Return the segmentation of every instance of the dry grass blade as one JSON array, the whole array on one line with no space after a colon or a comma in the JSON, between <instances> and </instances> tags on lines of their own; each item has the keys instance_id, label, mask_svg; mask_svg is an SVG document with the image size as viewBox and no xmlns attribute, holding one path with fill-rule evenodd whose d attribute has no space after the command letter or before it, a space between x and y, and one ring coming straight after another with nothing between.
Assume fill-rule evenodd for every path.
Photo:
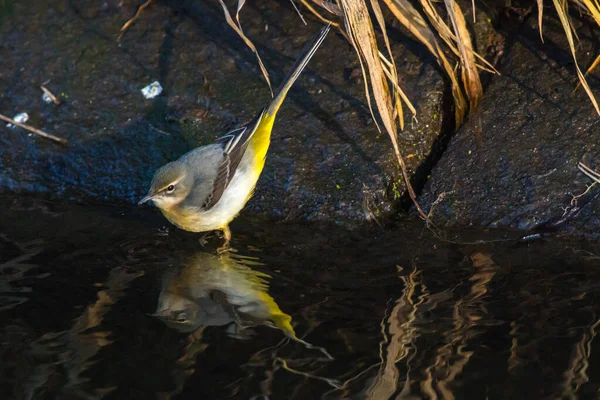
<instances>
[{"instance_id":1,"label":"dry grass blade","mask_svg":"<svg viewBox=\"0 0 600 400\"><path fill-rule=\"evenodd\" d=\"M394 66L380 51L379 53L380 58L383 63L382 66L384 71L390 82L394 87L396 91L396 94L398 94L406 104L409 109L414 116L412 117L416 119L416 110L404 92L400 87L398 83L397 74L394 80L392 74L390 71Z\"/></svg>"},{"instance_id":2,"label":"dry grass blade","mask_svg":"<svg viewBox=\"0 0 600 400\"><path fill-rule=\"evenodd\" d=\"M2 120L9 123L22 128L46 138L57 142L62 144L66 144L67 140L47 133L31 126L26 124L20 123L4 115L0 114L0 120Z\"/></svg>"},{"instance_id":3,"label":"dry grass blade","mask_svg":"<svg viewBox=\"0 0 600 400\"><path fill-rule=\"evenodd\" d=\"M455 44L457 40L454 34L436 10L431 0L421 0L421 5L425 13L432 25L435 30L442 39L448 46L451 51L458 56L459 52Z\"/></svg>"},{"instance_id":4,"label":"dry grass blade","mask_svg":"<svg viewBox=\"0 0 600 400\"><path fill-rule=\"evenodd\" d=\"M230 14L228 9L223 0L218 0L222 7L225 15L226 21L242 39L249 48L253 51L256 56L262 73L268 85L272 96L273 94L272 87L270 82L269 75L265 67L255 46L250 40L244 33L241 27L239 20L239 13L245 2L245 0L239 0L236 15L237 25L233 20Z\"/></svg>"},{"instance_id":5,"label":"dry grass blade","mask_svg":"<svg viewBox=\"0 0 600 400\"><path fill-rule=\"evenodd\" d=\"M308 8L310 12L311 12L322 22L330 24L334 27L349 41L351 41L346 33L341 27L339 23L333 21L328 19L321 15L309 2L309 0L300 0L304 6ZM322 0L310 0L314 3L321 6L335 15L341 16L341 10L335 5L325 6L321 4L323 3L332 4L326 2Z\"/></svg>"},{"instance_id":6,"label":"dry grass blade","mask_svg":"<svg viewBox=\"0 0 600 400\"><path fill-rule=\"evenodd\" d=\"M466 102L458 81L455 70L451 65L439 45L436 36L419 13L408 0L384 0L389 9L399 21L403 25L422 43L426 46L429 51L435 56L440 66L444 69L451 80L452 86L452 91L455 107L455 119L457 127L462 124L466 110Z\"/></svg>"},{"instance_id":7,"label":"dry grass blade","mask_svg":"<svg viewBox=\"0 0 600 400\"><path fill-rule=\"evenodd\" d=\"M408 192L420 215L426 220L429 220L417 201L415 193L410 182L405 164L398 145L392 98L382 63L379 57L379 52L373 27L370 20L369 11L364 1L360 0L338 0L338 5L343 13L345 26L351 42L359 57L361 67L364 77L368 105L373 114L369 90L369 84L383 124L391 140L396 157L400 165Z\"/></svg>"},{"instance_id":8,"label":"dry grass blade","mask_svg":"<svg viewBox=\"0 0 600 400\"><path fill-rule=\"evenodd\" d=\"M538 24L539 28L540 36L542 43L544 42L543 35L542 27L543 23L542 24L543 16L543 0L537 0L538 12Z\"/></svg>"},{"instance_id":9,"label":"dry grass blade","mask_svg":"<svg viewBox=\"0 0 600 400\"><path fill-rule=\"evenodd\" d=\"M425 13L436 31L443 40L448 46L448 47L456 56L460 57L460 51L457 45L458 39L455 33L450 29L436 10L432 3L432 0L421 0L421 4ZM496 69L480 55L473 51L474 57L481 61L484 65L476 64L477 68L493 73L499 73Z\"/></svg>"},{"instance_id":10,"label":"dry grass blade","mask_svg":"<svg viewBox=\"0 0 600 400\"><path fill-rule=\"evenodd\" d=\"M135 16L130 19L124 24L120 30L120 34L118 37L117 41L120 41L123 36L128 28L137 20L145 8L146 8L150 5L153 0L147 0L144 4L139 7L135 15Z\"/></svg>"},{"instance_id":11,"label":"dry grass blade","mask_svg":"<svg viewBox=\"0 0 600 400\"><path fill-rule=\"evenodd\" d=\"M386 129L392 137L392 142L396 144L396 131L394 121L392 115L391 104L388 85L381 66L378 55L378 48L366 5L360 1L346 0L338 0L343 13L346 30L349 36L349 39L359 57L359 61L364 78L365 92L369 109L378 129L381 130L373 111L371 100L369 82L373 92L380 115ZM368 76L365 68L365 63L368 69Z\"/></svg>"},{"instance_id":12,"label":"dry grass blade","mask_svg":"<svg viewBox=\"0 0 600 400\"><path fill-rule=\"evenodd\" d=\"M314 3L318 5L333 14L338 16L342 16L342 12L339 7L335 4L325 0L310 0Z\"/></svg>"},{"instance_id":13,"label":"dry grass blade","mask_svg":"<svg viewBox=\"0 0 600 400\"><path fill-rule=\"evenodd\" d=\"M589 13L594 19L596 23L600 26L600 2L597 0L580 0L583 4Z\"/></svg>"},{"instance_id":14,"label":"dry grass blade","mask_svg":"<svg viewBox=\"0 0 600 400\"><path fill-rule=\"evenodd\" d=\"M421 4L425 13L433 27L451 51L461 59L461 72L463 85L469 99L470 109L471 113L476 112L482 93L482 87L476 70L477 66L473 59L476 57L483 61L483 58L477 55L473 50L464 19L457 5L450 4L450 8L448 11L455 29L462 27L458 32L463 37L460 37L449 28L434 7L431 0L421 0ZM456 99L460 90L458 86L458 79L455 75L455 70L449 75L453 82L453 94ZM457 126L463 121L466 110L457 107L456 114ZM448 60L440 57L446 71L452 68ZM480 124L476 124L476 135L479 143L481 141L481 133ZM464 64L465 60L472 63L468 65ZM466 101L460 103L466 106ZM449 8L447 2L445 7Z\"/></svg>"},{"instance_id":15,"label":"dry grass blade","mask_svg":"<svg viewBox=\"0 0 600 400\"><path fill-rule=\"evenodd\" d=\"M483 94L483 90L476 65L474 52L469 32L466 25L466 22L458 4L453 0L444 0L445 4L456 35L457 45L460 55L462 81L469 99L470 113L477 114L479 110L479 104ZM481 141L481 123L476 123L476 134L479 141Z\"/></svg>"},{"instance_id":16,"label":"dry grass blade","mask_svg":"<svg viewBox=\"0 0 600 400\"><path fill-rule=\"evenodd\" d=\"M600 64L600 55L598 55L598 56L591 65L588 69L585 74L586 75L588 74Z\"/></svg>"},{"instance_id":17,"label":"dry grass blade","mask_svg":"<svg viewBox=\"0 0 600 400\"><path fill-rule=\"evenodd\" d=\"M377 51L382 62L382 69L393 86L393 94L395 115L399 120L401 129L404 130L404 122L401 98L404 99L412 112L414 117L416 111L405 94L401 89L399 85L396 65L392 54L391 47L387 33L385 22L378 0L371 0L371 7L381 30L383 35L385 45L389 56L389 61L381 52Z\"/></svg>"},{"instance_id":18,"label":"dry grass blade","mask_svg":"<svg viewBox=\"0 0 600 400\"><path fill-rule=\"evenodd\" d=\"M597 0L581 0L583 4L589 13L593 18L598 26L600 26L600 2ZM600 54L598 56L587 70L583 76L586 76L595 68L600 64Z\"/></svg>"},{"instance_id":19,"label":"dry grass blade","mask_svg":"<svg viewBox=\"0 0 600 400\"><path fill-rule=\"evenodd\" d=\"M600 108L583 74L580 69L576 58L575 45L573 37L573 29L570 22L568 14L568 6L566 0L552 0L556 9L565 32L573 58L578 76L581 84L585 90L593 104L596 111L600 116Z\"/></svg>"},{"instance_id":20,"label":"dry grass blade","mask_svg":"<svg viewBox=\"0 0 600 400\"><path fill-rule=\"evenodd\" d=\"M584 75L585 76L586 76L596 68L600 63L600 55L598 55L598 57L594 60L590 66L586 71ZM581 83L582 82L578 82L578 83L572 94L580 87Z\"/></svg>"}]
</instances>

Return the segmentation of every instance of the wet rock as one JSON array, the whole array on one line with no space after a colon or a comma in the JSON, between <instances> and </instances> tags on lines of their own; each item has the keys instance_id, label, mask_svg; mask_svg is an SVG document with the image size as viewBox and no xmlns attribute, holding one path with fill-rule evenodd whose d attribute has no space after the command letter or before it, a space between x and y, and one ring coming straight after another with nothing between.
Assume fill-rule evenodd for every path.
<instances>
[{"instance_id":1,"label":"wet rock","mask_svg":"<svg viewBox=\"0 0 600 400\"><path fill-rule=\"evenodd\" d=\"M134 203L146 192L154 170L200 144L206 144L253 117L271 98L252 53L225 22L218 3L192 1L156 2L130 27L120 42L115 41L123 24L143 2L106 1L101 7L91 1L50 0L42 8L33 0L14 2L13 12L2 20L0 51L0 112L9 115L26 108L31 116L29 124L70 140L68 146L61 147L19 130L0 133L0 191L31 192L78 200ZM405 191L387 135L378 132L367 108L359 63L351 47L340 35L332 32L292 91L277 119L265 170L246 212L272 214L287 218L362 220L388 214ZM419 122L407 120L407 129L399 135L401 149L412 172L424 161L442 128L442 104L446 88L435 62L422 46L409 39L394 25L389 29L400 72L405 70L403 85L419 113ZM240 15L247 32L259 50L275 87L283 78L300 51L321 25L312 18L305 27L290 3L269 1L245 6ZM165 90L154 99L143 99L138 89L158 80ZM60 108L39 101L39 88L42 83L63 102Z\"/></svg>"},{"instance_id":2,"label":"wet rock","mask_svg":"<svg viewBox=\"0 0 600 400\"><path fill-rule=\"evenodd\" d=\"M472 119L458 132L432 173L421 200L430 208L435 223L444 226L479 224L492 227L503 226L521 229L543 228L552 227L565 216L573 217L565 227L591 233L599 233L600 221L597 211L600 205L597 199L584 206L579 213L574 212L597 194L597 187L572 203L574 197L584 193L592 181L577 169L578 162L585 158L596 167L600 166L600 153L599 118L582 88L575 90L577 83L576 73L560 23L549 16L544 26L544 45L540 44L536 15L524 23L513 36L506 39L510 44L498 67L502 75L493 78L487 89L482 105L483 147L478 149L474 133L476 120ZM585 28L579 28L580 40L577 49L581 68L588 66L597 52ZM588 80L597 97L600 92L600 73L596 72L589 75Z\"/></svg>"}]
</instances>

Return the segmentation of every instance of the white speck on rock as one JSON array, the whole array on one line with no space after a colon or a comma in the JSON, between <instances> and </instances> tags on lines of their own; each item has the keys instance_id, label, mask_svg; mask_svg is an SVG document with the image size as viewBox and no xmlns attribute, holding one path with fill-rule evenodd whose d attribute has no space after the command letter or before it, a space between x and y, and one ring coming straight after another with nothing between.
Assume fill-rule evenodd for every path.
<instances>
[{"instance_id":1,"label":"white speck on rock","mask_svg":"<svg viewBox=\"0 0 600 400\"><path fill-rule=\"evenodd\" d=\"M28 114L25 112L23 112L18 114L13 117L13 120L19 123L25 123L29 118ZM10 123L6 125L9 128L14 128L14 125Z\"/></svg>"},{"instance_id":2,"label":"white speck on rock","mask_svg":"<svg viewBox=\"0 0 600 400\"><path fill-rule=\"evenodd\" d=\"M42 101L46 103L50 103L54 101L53 100L48 94L49 93L43 92L42 97Z\"/></svg>"},{"instance_id":3,"label":"white speck on rock","mask_svg":"<svg viewBox=\"0 0 600 400\"><path fill-rule=\"evenodd\" d=\"M149 85L140 90L146 99L150 99L154 98L162 93L163 89L161 85L157 80Z\"/></svg>"}]
</instances>

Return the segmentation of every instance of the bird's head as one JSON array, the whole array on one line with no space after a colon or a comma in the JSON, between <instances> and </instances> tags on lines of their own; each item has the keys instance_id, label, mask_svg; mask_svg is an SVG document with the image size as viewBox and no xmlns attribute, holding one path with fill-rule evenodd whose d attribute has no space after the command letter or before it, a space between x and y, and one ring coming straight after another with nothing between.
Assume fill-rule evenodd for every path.
<instances>
[{"instance_id":1,"label":"bird's head","mask_svg":"<svg viewBox=\"0 0 600 400\"><path fill-rule=\"evenodd\" d=\"M177 294L166 292L162 292L159 298L159 302L156 313L148 315L158 318L168 326L182 332L192 332L203 324L201 308L192 300Z\"/></svg>"},{"instance_id":2,"label":"bird's head","mask_svg":"<svg viewBox=\"0 0 600 400\"><path fill-rule=\"evenodd\" d=\"M193 184L193 178L185 163L179 161L175 161L165 165L157 170L152 180L151 186L147 196L146 196L137 204L142 204L148 201L152 200L156 207L163 209L167 209L182 202L190 192Z\"/></svg>"}]
</instances>

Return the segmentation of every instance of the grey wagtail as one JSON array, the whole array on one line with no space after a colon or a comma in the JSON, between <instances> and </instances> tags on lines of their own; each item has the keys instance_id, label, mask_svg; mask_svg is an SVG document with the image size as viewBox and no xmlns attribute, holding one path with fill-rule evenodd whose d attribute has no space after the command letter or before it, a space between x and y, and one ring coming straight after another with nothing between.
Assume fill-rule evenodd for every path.
<instances>
[{"instance_id":1,"label":"grey wagtail","mask_svg":"<svg viewBox=\"0 0 600 400\"><path fill-rule=\"evenodd\" d=\"M169 163L157 170L152 180L148 195L141 200L139 204L152 200L170 222L184 230L194 232L203 232L215 230L222 230L225 240L222 250L227 247L231 238L231 232L228 225L239 213L251 197L264 166L276 114L290 89L325 38L331 26L327 25L317 34L298 59L280 87L270 104L251 122L226 134L214 143L196 148L185 154L177 160Z\"/></svg>"}]
</instances>

